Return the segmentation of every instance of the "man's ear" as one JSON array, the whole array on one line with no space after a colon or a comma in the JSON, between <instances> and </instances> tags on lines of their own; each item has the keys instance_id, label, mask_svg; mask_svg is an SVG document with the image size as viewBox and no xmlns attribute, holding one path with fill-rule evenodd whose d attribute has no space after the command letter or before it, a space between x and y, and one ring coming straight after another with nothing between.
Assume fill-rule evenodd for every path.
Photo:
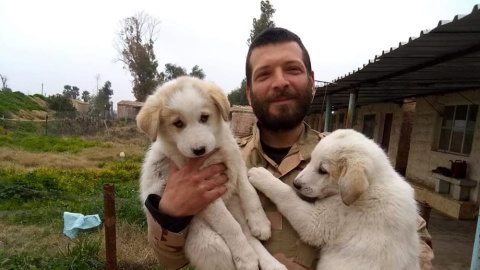
<instances>
[{"instance_id":1,"label":"man's ear","mask_svg":"<svg viewBox=\"0 0 480 270\"><path fill-rule=\"evenodd\" d=\"M310 75L309 73L309 79L311 83L312 89L312 95L314 98L316 90L315 85L314 75L314 71L311 71Z\"/></svg>"},{"instance_id":2,"label":"man's ear","mask_svg":"<svg viewBox=\"0 0 480 270\"><path fill-rule=\"evenodd\" d=\"M366 191L369 186L369 184L364 166L358 162L353 161L345 159L342 159L339 164L341 172L338 182L340 188L341 196L343 203L348 206L352 204Z\"/></svg>"},{"instance_id":3,"label":"man's ear","mask_svg":"<svg viewBox=\"0 0 480 270\"><path fill-rule=\"evenodd\" d=\"M212 83L206 83L207 90L207 94L214 102L217 107L220 111L221 114L224 121L228 121L229 119L230 108L230 104L227 97L221 88L216 85Z\"/></svg>"},{"instance_id":4,"label":"man's ear","mask_svg":"<svg viewBox=\"0 0 480 270\"><path fill-rule=\"evenodd\" d=\"M136 119L138 128L146 133L151 140L154 141L156 140L158 130L160 122L160 116L163 105L162 99L157 95L150 95L147 99L144 105L137 115Z\"/></svg>"},{"instance_id":5,"label":"man's ear","mask_svg":"<svg viewBox=\"0 0 480 270\"><path fill-rule=\"evenodd\" d=\"M246 88L246 94L249 105L251 106L251 96L250 98L251 94L251 88L247 83Z\"/></svg>"}]
</instances>

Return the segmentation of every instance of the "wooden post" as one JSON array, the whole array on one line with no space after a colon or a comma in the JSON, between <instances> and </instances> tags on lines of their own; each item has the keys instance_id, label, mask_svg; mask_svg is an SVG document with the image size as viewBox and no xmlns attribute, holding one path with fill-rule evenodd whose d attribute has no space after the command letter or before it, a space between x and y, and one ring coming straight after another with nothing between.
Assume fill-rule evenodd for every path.
<instances>
[{"instance_id":1,"label":"wooden post","mask_svg":"<svg viewBox=\"0 0 480 270\"><path fill-rule=\"evenodd\" d=\"M326 98L327 100L326 104L325 117L324 128L324 132L330 132L329 125L330 127L331 115L331 96L329 95L328 94Z\"/></svg>"},{"instance_id":2,"label":"wooden post","mask_svg":"<svg viewBox=\"0 0 480 270\"><path fill-rule=\"evenodd\" d=\"M106 270L117 270L116 242L116 226L115 203L115 190L113 184L104 184L103 187L104 202L105 234L106 256Z\"/></svg>"},{"instance_id":3,"label":"wooden post","mask_svg":"<svg viewBox=\"0 0 480 270\"><path fill-rule=\"evenodd\" d=\"M356 93L350 93L349 103L345 127L349 129L352 129L353 127L354 114L356 105Z\"/></svg>"}]
</instances>

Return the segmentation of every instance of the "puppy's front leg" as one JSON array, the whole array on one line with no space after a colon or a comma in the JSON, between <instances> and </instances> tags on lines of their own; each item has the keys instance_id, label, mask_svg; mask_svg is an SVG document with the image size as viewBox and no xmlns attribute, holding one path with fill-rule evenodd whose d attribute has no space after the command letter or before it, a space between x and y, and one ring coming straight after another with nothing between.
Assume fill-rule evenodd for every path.
<instances>
[{"instance_id":1,"label":"puppy's front leg","mask_svg":"<svg viewBox=\"0 0 480 270\"><path fill-rule=\"evenodd\" d=\"M330 211L323 208L317 208L316 205L305 201L300 198L292 188L275 177L265 168L258 167L252 168L248 171L249 180L253 186L263 193L276 205L278 209L288 220L294 228L299 234L302 240L307 243L314 246L320 246L324 244L326 238L336 234L331 230L337 230L334 228L326 228L321 225L326 217L325 213Z\"/></svg>"},{"instance_id":2,"label":"puppy's front leg","mask_svg":"<svg viewBox=\"0 0 480 270\"><path fill-rule=\"evenodd\" d=\"M238 192L240 199L241 205L243 210L252 235L261 240L268 240L271 235L271 224L267 217L265 212L260 201L260 199L255 189L249 181L248 178L246 167L243 167L239 173L238 182Z\"/></svg>"},{"instance_id":3,"label":"puppy's front leg","mask_svg":"<svg viewBox=\"0 0 480 270\"><path fill-rule=\"evenodd\" d=\"M243 232L239 223L234 218L231 213L230 213L221 199L218 199L211 203L199 214L201 218L209 224L213 229L216 232L224 239L228 247L230 248L235 266L239 270L259 270L258 262L258 258Z\"/></svg>"}]
</instances>

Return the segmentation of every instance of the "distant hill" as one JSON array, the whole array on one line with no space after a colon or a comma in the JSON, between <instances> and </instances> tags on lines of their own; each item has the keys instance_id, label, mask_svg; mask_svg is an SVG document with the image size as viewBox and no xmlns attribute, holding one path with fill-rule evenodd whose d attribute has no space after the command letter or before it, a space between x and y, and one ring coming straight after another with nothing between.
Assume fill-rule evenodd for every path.
<instances>
[{"instance_id":1,"label":"distant hill","mask_svg":"<svg viewBox=\"0 0 480 270\"><path fill-rule=\"evenodd\" d=\"M33 96L29 96L17 91L15 92L0 91L0 118L2 115L6 118L13 118L36 119L44 119L46 114L48 110L48 105L46 101L44 96L37 94Z\"/></svg>"}]
</instances>

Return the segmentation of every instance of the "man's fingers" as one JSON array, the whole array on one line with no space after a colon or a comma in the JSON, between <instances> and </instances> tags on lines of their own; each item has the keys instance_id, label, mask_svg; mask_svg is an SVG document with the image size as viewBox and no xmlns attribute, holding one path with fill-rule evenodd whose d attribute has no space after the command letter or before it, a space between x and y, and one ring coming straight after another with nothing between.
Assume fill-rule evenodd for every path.
<instances>
[{"instance_id":1,"label":"man's fingers","mask_svg":"<svg viewBox=\"0 0 480 270\"><path fill-rule=\"evenodd\" d=\"M205 190L211 190L216 188L224 184L228 181L228 176L225 174L221 174L207 181L204 181L204 186Z\"/></svg>"},{"instance_id":2,"label":"man's fingers","mask_svg":"<svg viewBox=\"0 0 480 270\"><path fill-rule=\"evenodd\" d=\"M223 172L227 169L225 165L226 164L220 163L216 164L213 164L203 169L199 172L199 176L203 179L208 179L217 174Z\"/></svg>"},{"instance_id":3,"label":"man's fingers","mask_svg":"<svg viewBox=\"0 0 480 270\"><path fill-rule=\"evenodd\" d=\"M207 159L219 150L219 148L217 148L215 149L209 153L205 155L198 158L194 158L191 163L193 167L199 168L204 162Z\"/></svg>"},{"instance_id":4,"label":"man's fingers","mask_svg":"<svg viewBox=\"0 0 480 270\"><path fill-rule=\"evenodd\" d=\"M211 202L219 198L224 194L225 194L227 190L225 185L221 185L209 191L206 191L205 196L206 200L210 202Z\"/></svg>"}]
</instances>

